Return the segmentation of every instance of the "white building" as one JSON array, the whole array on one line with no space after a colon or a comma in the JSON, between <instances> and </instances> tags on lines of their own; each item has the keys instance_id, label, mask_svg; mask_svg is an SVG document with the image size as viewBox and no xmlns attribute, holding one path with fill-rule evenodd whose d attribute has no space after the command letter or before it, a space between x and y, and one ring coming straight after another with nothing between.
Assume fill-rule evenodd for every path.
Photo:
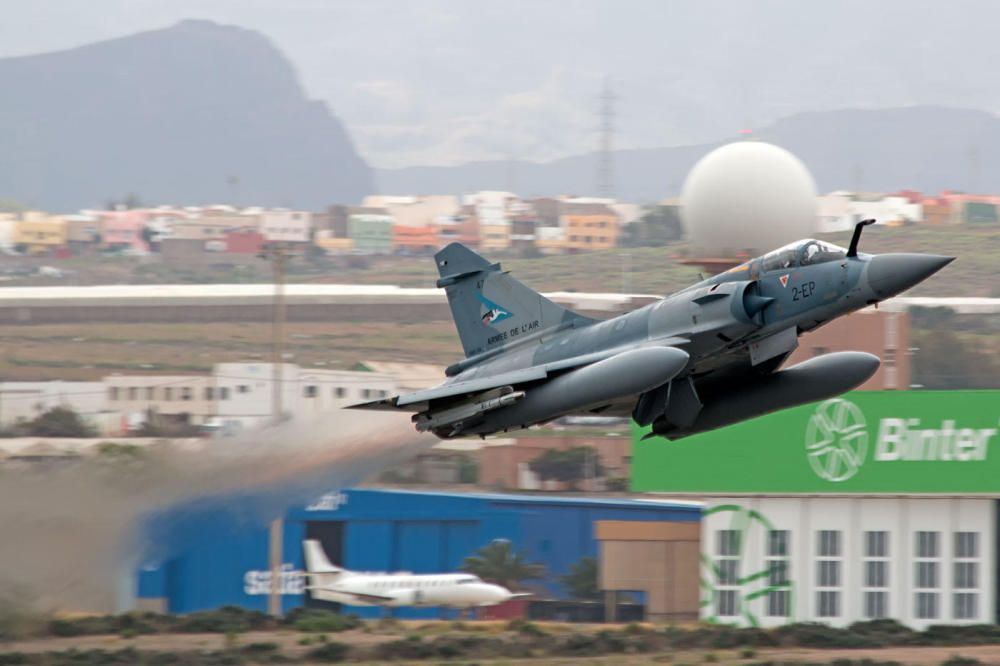
<instances>
[{"instance_id":1,"label":"white building","mask_svg":"<svg viewBox=\"0 0 1000 666\"><path fill-rule=\"evenodd\" d=\"M288 417L312 417L333 412L350 404L387 397L396 390L396 382L391 376L374 372L302 368L294 364L282 364L280 377L282 412ZM273 363L224 363L215 365L213 379L219 397L216 414L218 425L229 431L236 431L265 425L273 419L275 375Z\"/></svg>"},{"instance_id":2,"label":"white building","mask_svg":"<svg viewBox=\"0 0 1000 666\"><path fill-rule=\"evenodd\" d=\"M55 380L35 382L0 382L0 425L7 426L32 420L41 414L56 407L72 409L85 419L95 424L101 420L101 415L109 411L104 384L100 382L76 382Z\"/></svg>"},{"instance_id":3,"label":"white building","mask_svg":"<svg viewBox=\"0 0 1000 666\"><path fill-rule=\"evenodd\" d=\"M421 227L434 226L440 219L453 217L459 209L458 199L451 195L403 196L371 195L364 198L362 206L368 208L383 208L392 219L394 224L407 227Z\"/></svg>"},{"instance_id":4,"label":"white building","mask_svg":"<svg viewBox=\"0 0 1000 666\"><path fill-rule=\"evenodd\" d=\"M308 243L311 239L311 213L300 211L278 210L270 210L259 213L259 230L266 240L273 242Z\"/></svg>"},{"instance_id":5,"label":"white building","mask_svg":"<svg viewBox=\"0 0 1000 666\"><path fill-rule=\"evenodd\" d=\"M735 620L773 627L793 621L816 621L838 626L885 616L917 628L944 623L992 623L995 603L995 500L983 498L920 498L911 496L886 498L862 497L712 497L703 526L702 551L706 559L703 579L715 579L713 604L709 606L710 617L722 622ZM754 583L746 581L760 572Z\"/></svg>"},{"instance_id":6,"label":"white building","mask_svg":"<svg viewBox=\"0 0 1000 666\"><path fill-rule=\"evenodd\" d=\"M818 209L817 230L825 233L851 230L857 222L866 219L875 219L882 224L899 224L911 222L920 223L923 219L923 208L921 203L913 203L905 197L873 193L855 193L844 191L836 191L818 198Z\"/></svg>"},{"instance_id":7,"label":"white building","mask_svg":"<svg viewBox=\"0 0 1000 666\"><path fill-rule=\"evenodd\" d=\"M210 376L188 375L128 375L114 374L104 378L103 383L106 393L106 404L110 410L121 413L127 428L134 428L149 420L154 414L179 424L201 425L209 421L216 412L216 405L223 398L216 390Z\"/></svg>"}]
</instances>

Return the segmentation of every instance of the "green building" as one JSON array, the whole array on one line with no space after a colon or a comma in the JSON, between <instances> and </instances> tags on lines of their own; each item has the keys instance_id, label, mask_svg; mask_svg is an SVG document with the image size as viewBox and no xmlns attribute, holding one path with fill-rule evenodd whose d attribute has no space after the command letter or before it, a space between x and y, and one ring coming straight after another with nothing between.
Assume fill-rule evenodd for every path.
<instances>
[{"instance_id":1,"label":"green building","mask_svg":"<svg viewBox=\"0 0 1000 666\"><path fill-rule=\"evenodd\" d=\"M633 490L697 496L706 502L701 535L702 618L765 626L794 621L819 621L842 626L863 619L891 617L918 628L934 624L995 622L997 618L998 508L1000 485L1000 391L860 391L820 403L790 409L719 430L671 442L658 438L640 442L643 431L637 428L633 454Z\"/></svg>"}]
</instances>

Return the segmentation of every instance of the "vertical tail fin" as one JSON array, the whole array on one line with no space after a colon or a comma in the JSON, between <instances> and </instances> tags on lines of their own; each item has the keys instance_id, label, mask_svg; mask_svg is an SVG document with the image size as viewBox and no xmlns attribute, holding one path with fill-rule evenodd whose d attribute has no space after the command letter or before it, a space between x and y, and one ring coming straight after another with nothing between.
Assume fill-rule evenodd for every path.
<instances>
[{"instance_id":1,"label":"vertical tail fin","mask_svg":"<svg viewBox=\"0 0 1000 666\"><path fill-rule=\"evenodd\" d=\"M332 564L329 560L320 542L311 539L303 542L303 546L306 569L309 575L311 587L320 587L331 584L345 570Z\"/></svg>"},{"instance_id":2,"label":"vertical tail fin","mask_svg":"<svg viewBox=\"0 0 1000 666\"><path fill-rule=\"evenodd\" d=\"M454 320L466 357L470 357L508 345L520 338L571 322L587 323L593 321L554 303L501 270L500 263L493 264L463 245L452 243L436 253L435 257L440 277L436 285L445 289Z\"/></svg>"}]
</instances>

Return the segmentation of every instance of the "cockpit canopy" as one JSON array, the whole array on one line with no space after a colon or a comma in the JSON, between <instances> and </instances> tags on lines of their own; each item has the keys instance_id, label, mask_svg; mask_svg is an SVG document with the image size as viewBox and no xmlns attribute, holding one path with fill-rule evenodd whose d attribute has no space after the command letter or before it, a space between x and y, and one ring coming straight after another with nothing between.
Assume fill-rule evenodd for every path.
<instances>
[{"instance_id":1,"label":"cockpit canopy","mask_svg":"<svg viewBox=\"0 0 1000 666\"><path fill-rule=\"evenodd\" d=\"M767 272L802 266L806 266L845 259L847 254L846 249L824 241L812 239L807 239L787 245L763 256L761 270Z\"/></svg>"}]
</instances>

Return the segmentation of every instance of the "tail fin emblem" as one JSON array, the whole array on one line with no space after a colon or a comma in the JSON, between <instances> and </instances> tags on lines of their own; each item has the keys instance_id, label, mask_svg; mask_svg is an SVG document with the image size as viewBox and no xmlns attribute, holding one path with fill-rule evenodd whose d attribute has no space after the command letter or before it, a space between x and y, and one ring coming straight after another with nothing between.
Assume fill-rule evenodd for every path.
<instances>
[{"instance_id":1,"label":"tail fin emblem","mask_svg":"<svg viewBox=\"0 0 1000 666\"><path fill-rule=\"evenodd\" d=\"M513 316L511 312L479 294L479 299L486 309L481 315L481 320L484 325L489 326L509 318Z\"/></svg>"}]
</instances>

